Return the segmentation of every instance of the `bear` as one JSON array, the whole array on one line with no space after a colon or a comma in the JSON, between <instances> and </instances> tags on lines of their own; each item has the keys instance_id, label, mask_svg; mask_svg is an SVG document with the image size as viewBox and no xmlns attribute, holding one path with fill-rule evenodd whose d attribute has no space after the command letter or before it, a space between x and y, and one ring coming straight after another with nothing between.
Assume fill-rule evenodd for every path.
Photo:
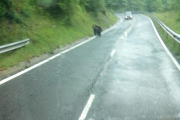
<instances>
[{"instance_id":1,"label":"bear","mask_svg":"<svg viewBox=\"0 0 180 120\"><path fill-rule=\"evenodd\" d=\"M92 27L94 31L94 35L98 35L101 36L102 28L101 27L97 25L93 25Z\"/></svg>"}]
</instances>

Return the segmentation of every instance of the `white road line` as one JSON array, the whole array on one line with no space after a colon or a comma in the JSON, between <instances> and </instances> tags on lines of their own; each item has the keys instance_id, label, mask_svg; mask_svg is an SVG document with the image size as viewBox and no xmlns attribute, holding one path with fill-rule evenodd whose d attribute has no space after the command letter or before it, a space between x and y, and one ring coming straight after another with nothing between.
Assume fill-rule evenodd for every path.
<instances>
[{"instance_id":1,"label":"white road line","mask_svg":"<svg viewBox=\"0 0 180 120\"><path fill-rule=\"evenodd\" d=\"M0 80L0 85L1 85L19 76L37 67L49 61L50 60L45 60L35 65L20 72L5 79L1 81Z\"/></svg>"},{"instance_id":2,"label":"white road line","mask_svg":"<svg viewBox=\"0 0 180 120\"><path fill-rule=\"evenodd\" d=\"M81 114L81 115L78 120L85 120L85 119L90 108L93 101L95 97L95 95L93 94L91 94L87 103L82 113Z\"/></svg>"},{"instance_id":3,"label":"white road line","mask_svg":"<svg viewBox=\"0 0 180 120\"><path fill-rule=\"evenodd\" d=\"M11 76L0 81L0 85L1 85L19 76L37 67L53 59L54 59L59 56L65 53L78 47L96 38L95 36L94 36L90 38L85 41L82 42L66 50L62 51L62 52L51 57L39 63L32 66L31 67L24 70ZM115 27L115 25L110 28L102 32L102 34L103 34L111 30ZM122 22L122 21L123 20L119 21Z\"/></svg>"},{"instance_id":4,"label":"white road line","mask_svg":"<svg viewBox=\"0 0 180 120\"><path fill-rule=\"evenodd\" d=\"M47 62L53 59L54 59L59 56L67 52L80 46L94 39L95 38L97 37L94 36L89 39L74 46L64 51L49 58L39 63L32 66L31 67L24 70L11 76L0 81L0 85L1 85L19 76L35 68L40 66L41 65L42 65Z\"/></svg>"},{"instance_id":5,"label":"white road line","mask_svg":"<svg viewBox=\"0 0 180 120\"><path fill-rule=\"evenodd\" d=\"M57 54L49 58L48 60L51 60L61 55L60 53L58 54Z\"/></svg>"},{"instance_id":6,"label":"white road line","mask_svg":"<svg viewBox=\"0 0 180 120\"><path fill-rule=\"evenodd\" d=\"M124 34L125 37L127 37L127 31L125 31Z\"/></svg>"},{"instance_id":7,"label":"white road line","mask_svg":"<svg viewBox=\"0 0 180 120\"><path fill-rule=\"evenodd\" d=\"M147 16L145 16L149 18L153 27L156 34L162 45L166 51L169 56L172 60L178 69L180 70L180 65L179 64L170 52L164 43L156 29L151 19Z\"/></svg>"},{"instance_id":8,"label":"white road line","mask_svg":"<svg viewBox=\"0 0 180 120\"><path fill-rule=\"evenodd\" d=\"M114 53L115 55L116 50L114 49L111 53L111 57L113 57Z\"/></svg>"}]
</instances>

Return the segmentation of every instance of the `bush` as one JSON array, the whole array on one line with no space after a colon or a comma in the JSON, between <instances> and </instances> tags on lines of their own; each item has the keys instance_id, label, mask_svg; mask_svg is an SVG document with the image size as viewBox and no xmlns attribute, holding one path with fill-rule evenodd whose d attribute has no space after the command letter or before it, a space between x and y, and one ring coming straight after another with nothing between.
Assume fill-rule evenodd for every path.
<instances>
[{"instance_id":1,"label":"bush","mask_svg":"<svg viewBox=\"0 0 180 120\"><path fill-rule=\"evenodd\" d=\"M85 8L87 12L95 12L93 13L102 12L103 14L107 14L105 12L105 4L104 0L81 0L80 3L80 5L84 7Z\"/></svg>"},{"instance_id":2,"label":"bush","mask_svg":"<svg viewBox=\"0 0 180 120\"><path fill-rule=\"evenodd\" d=\"M0 12L1 10L0 14L0 18L4 17L4 16L6 13L6 9L4 4L0 2Z\"/></svg>"},{"instance_id":3,"label":"bush","mask_svg":"<svg viewBox=\"0 0 180 120\"><path fill-rule=\"evenodd\" d=\"M6 18L11 22L21 23L21 21L17 15L15 13L12 6L12 2L9 0L1 0L0 3L0 12L1 10L0 14L0 18L4 18L5 17Z\"/></svg>"},{"instance_id":4,"label":"bush","mask_svg":"<svg viewBox=\"0 0 180 120\"><path fill-rule=\"evenodd\" d=\"M178 17L177 16L176 21L180 22L180 17Z\"/></svg>"}]
</instances>

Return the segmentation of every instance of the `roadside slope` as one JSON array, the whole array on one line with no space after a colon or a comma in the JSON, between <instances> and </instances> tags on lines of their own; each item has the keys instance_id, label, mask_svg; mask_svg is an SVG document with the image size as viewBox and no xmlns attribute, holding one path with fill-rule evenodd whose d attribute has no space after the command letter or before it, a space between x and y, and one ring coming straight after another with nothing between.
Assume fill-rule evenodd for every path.
<instances>
[{"instance_id":1,"label":"roadside slope","mask_svg":"<svg viewBox=\"0 0 180 120\"><path fill-rule=\"evenodd\" d=\"M14 15L16 19L2 18L0 24L0 36L1 40L0 45L6 44L17 41L27 38L30 38L30 44L25 47L18 50L6 53L0 55L1 59L0 60L0 71L1 71L19 64L20 62L24 61L28 61L33 58L39 56L43 54L53 54L55 49L57 49L61 46L68 45L66 44L71 44L75 41L87 36L92 36L93 34L92 28L92 24L99 24L104 29L114 24L117 20L113 13L106 9L105 13L98 11L94 16L94 12L87 12L85 8L77 3L73 3L73 12L68 14L67 12L52 13L54 8L50 12L49 8L43 7L39 5L34 3L30 3L29 0L25 0L20 2L12 0L13 10Z\"/></svg>"},{"instance_id":2,"label":"roadside slope","mask_svg":"<svg viewBox=\"0 0 180 120\"><path fill-rule=\"evenodd\" d=\"M174 11L170 11L166 12L162 12L164 13L160 12L155 13L156 16L164 23L170 28L174 31L180 34L180 20L179 13Z\"/></svg>"},{"instance_id":3,"label":"roadside slope","mask_svg":"<svg viewBox=\"0 0 180 120\"><path fill-rule=\"evenodd\" d=\"M180 48L180 44L177 42L171 37L167 35L167 34L161 26L156 22L152 16L149 16L153 21L158 31L158 32L166 45L168 48L178 61L180 60L180 54L179 50ZM175 31L175 32L180 33L180 29L178 30L177 26L174 26L179 24L179 22L178 21L170 18L165 17L168 16L166 15L171 13L169 12L165 12L167 13L155 13L155 14L158 18L159 19L170 28Z\"/></svg>"}]
</instances>

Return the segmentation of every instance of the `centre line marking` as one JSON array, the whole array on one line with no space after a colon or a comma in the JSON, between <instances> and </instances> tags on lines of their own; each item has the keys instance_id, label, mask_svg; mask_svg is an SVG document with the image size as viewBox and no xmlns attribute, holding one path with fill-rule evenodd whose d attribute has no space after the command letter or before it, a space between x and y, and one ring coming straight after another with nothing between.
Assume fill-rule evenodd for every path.
<instances>
[{"instance_id":1,"label":"centre line marking","mask_svg":"<svg viewBox=\"0 0 180 120\"><path fill-rule=\"evenodd\" d=\"M113 56L116 51L115 48L111 53L111 58Z\"/></svg>"},{"instance_id":2,"label":"centre line marking","mask_svg":"<svg viewBox=\"0 0 180 120\"><path fill-rule=\"evenodd\" d=\"M93 101L95 97L94 93L93 95L92 93L91 96L90 96L88 101L82 113L81 114L81 115L78 120L85 120L85 119L90 108Z\"/></svg>"}]
</instances>

